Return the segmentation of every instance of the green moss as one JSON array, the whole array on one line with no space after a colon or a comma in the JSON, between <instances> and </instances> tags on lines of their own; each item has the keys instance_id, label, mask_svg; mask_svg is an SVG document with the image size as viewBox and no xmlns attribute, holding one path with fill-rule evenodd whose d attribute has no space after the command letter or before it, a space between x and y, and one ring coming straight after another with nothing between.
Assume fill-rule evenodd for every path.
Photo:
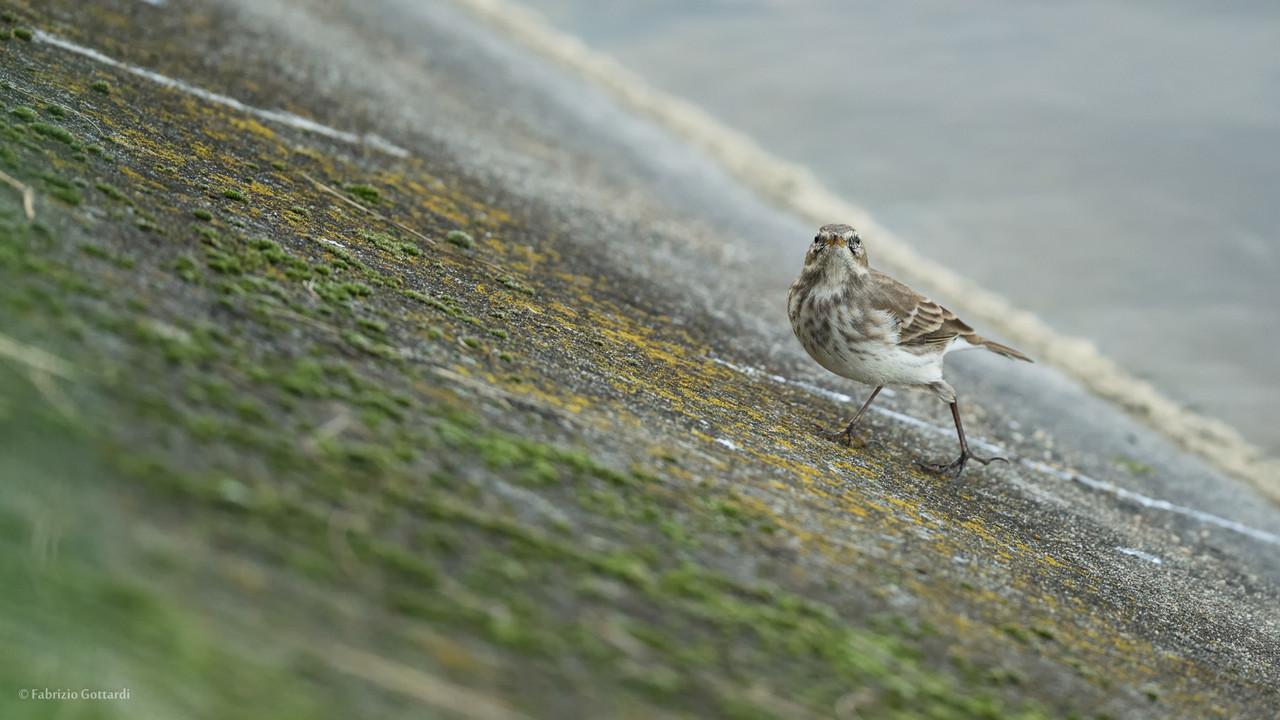
<instances>
[{"instance_id":1,"label":"green moss","mask_svg":"<svg viewBox=\"0 0 1280 720\"><path fill-rule=\"evenodd\" d=\"M222 196L227 199L233 200L238 202L245 203L249 202L247 199L239 190L233 189L227 189L222 192Z\"/></svg>"},{"instance_id":2,"label":"green moss","mask_svg":"<svg viewBox=\"0 0 1280 720\"><path fill-rule=\"evenodd\" d=\"M109 251L93 245L85 243L79 246L80 251L89 256L108 261L117 266L126 269L132 268L134 264L133 260L125 256L115 254Z\"/></svg>"},{"instance_id":3,"label":"green moss","mask_svg":"<svg viewBox=\"0 0 1280 720\"><path fill-rule=\"evenodd\" d=\"M74 543L68 542L55 572L51 569L31 570L24 586L17 587L18 565L5 562L0 568L0 574L11 589L5 593L8 619L30 631L13 637L0 652L0 666L13 667L20 657L40 652L50 653L91 639L97 646L144 648L142 652L90 661L92 667L105 662L102 672L126 672L135 677L167 677L167 690L152 695L149 702L173 712L192 703L213 714L235 713L235 708L247 702L261 702L254 711L262 717L313 717L323 706L308 688L310 684L283 670L226 649L225 640L189 612L185 604L135 580L103 574L95 565L105 553L95 551L96 542L85 541L86 531L72 529ZM128 700L102 701L91 717L126 717ZM59 687L54 669L33 667L29 682L40 687ZM150 572L169 578L176 572L155 565ZM40 531L23 523L18 529ZM39 636L39 645L28 638ZM261 692L260 701L250 700Z\"/></svg>"},{"instance_id":4,"label":"green moss","mask_svg":"<svg viewBox=\"0 0 1280 720\"><path fill-rule=\"evenodd\" d=\"M250 714L274 717L352 716L345 682L325 675L323 662L285 651L273 673L245 660L245 691L224 687L222 664L245 659L218 655L244 635L330 638L334 626L377 629L350 635L390 661L403 658L465 685L475 683L531 716L550 713L543 697L521 688L554 687L559 704L583 688L598 689L636 717L751 716L762 708L793 708L783 716L830 715L839 698L862 687L873 691L857 708L862 717L1002 717L1016 714L983 693L981 673L969 687L926 663L915 632L900 622L874 626L760 579L783 577L814 597L841 597L835 584L814 589L791 571L791 537L768 538L764 519L744 497L683 479L718 473L681 448L659 457L651 447L598 442L617 428L590 407L571 423L557 362L600 362L589 331L544 304L518 299L548 323L546 333L501 289L532 296L526 285L478 263L405 261L419 249L393 228L357 214L306 213L333 201L292 180L255 199L253 227L282 241L190 222L191 200L213 192L168 172L150 197L128 184L141 207L96 234L92 256L118 264L122 247L137 253L139 267L127 274L75 257L72 276L111 287L90 303L61 289L25 295L28 308L44 308L52 297L93 330L64 345L91 374L74 386L88 436L58 446L148 450L118 462L123 499L103 504L117 514L165 520L145 540L188 532L168 564L197 571L178 579L143 571L150 584L183 588L180 619L215 636L210 642L150 638L156 604L125 590L110 601L141 608L138 618L103 644L74 638L67 656L85 657L84 648L127 648L129 659L155 653L163 659L148 687L171 688L186 714L228 715L236 702ZM233 132L206 177L233 178L247 166L234 158L284 156L298 139L283 127L276 141ZM70 213L46 207L56 239L44 238L47 257L31 258L0 241L0 273L41 266L41 283L54 276ZM360 156L361 167L321 150L292 156L318 177L382 177L377 156ZM466 352L484 335L505 339L509 330L519 342L524 380L494 362L514 363L511 353ZM12 444L3 416L36 417L11 399L6 382L27 382L19 373L0 374L0 457ZM438 237L445 222L415 208L382 209L396 221ZM400 701L360 682L365 714L395 714ZM283 699L308 690L314 703L296 710L250 696L279 681ZM555 301L578 303L576 291L564 294L555 273L523 269ZM121 147L131 168L190 151L178 137L157 156ZM24 526L0 557L31 559L38 534ZM480 215L462 189L429 200L452 204L451 218ZM147 112L175 128L186 122L161 93ZM300 238L358 236L359 255ZM140 236L126 221L133 216L168 232L168 240ZM75 488L115 488L102 473L75 474ZM240 584L217 573L247 564L263 579ZM58 648L14 649L14 666L35 656L59 658ZM125 566L101 564L92 572L119 583L132 576ZM250 614L209 612L210 599L256 609ZM223 132L221 110L191 120ZM201 704L203 686L235 700ZM457 338L459 343L417 343L414 328L430 339ZM111 379L100 397L93 382L100 370ZM539 349L550 340L566 354L551 357ZM395 173L411 175L416 158L395 165ZM509 264L504 247L485 260ZM95 542L128 534L94 533ZM41 626L26 644L46 639Z\"/></svg>"},{"instance_id":5,"label":"green moss","mask_svg":"<svg viewBox=\"0 0 1280 720\"><path fill-rule=\"evenodd\" d=\"M46 189L49 195L71 206L78 206L82 200L80 192L74 183L65 179L49 174L40 175L44 181Z\"/></svg>"},{"instance_id":6,"label":"green moss","mask_svg":"<svg viewBox=\"0 0 1280 720\"><path fill-rule=\"evenodd\" d=\"M210 247L205 249L206 263L210 269L221 274L234 275L242 274L244 270L238 258L215 248Z\"/></svg>"},{"instance_id":7,"label":"green moss","mask_svg":"<svg viewBox=\"0 0 1280 720\"><path fill-rule=\"evenodd\" d=\"M370 185L358 184L347 187L349 193L367 205L375 206L380 204L382 200L380 190Z\"/></svg>"},{"instance_id":8,"label":"green moss","mask_svg":"<svg viewBox=\"0 0 1280 720\"><path fill-rule=\"evenodd\" d=\"M279 380L281 387L290 393L302 397L320 398L329 397L332 392L326 372L319 364L312 361L301 361Z\"/></svg>"},{"instance_id":9,"label":"green moss","mask_svg":"<svg viewBox=\"0 0 1280 720\"><path fill-rule=\"evenodd\" d=\"M1014 626L1006 626L1001 628L1002 632L1023 644L1027 644L1030 640L1030 636L1026 630L1022 628Z\"/></svg>"},{"instance_id":10,"label":"green moss","mask_svg":"<svg viewBox=\"0 0 1280 720\"><path fill-rule=\"evenodd\" d=\"M446 236L446 240L450 243L461 248L470 248L475 244L473 239L468 233L461 231L455 230L449 232Z\"/></svg>"},{"instance_id":11,"label":"green moss","mask_svg":"<svg viewBox=\"0 0 1280 720\"><path fill-rule=\"evenodd\" d=\"M289 257L278 243L268 238L256 238L250 241L250 247L257 251L262 260L269 264L279 264L285 262Z\"/></svg>"},{"instance_id":12,"label":"green moss","mask_svg":"<svg viewBox=\"0 0 1280 720\"><path fill-rule=\"evenodd\" d=\"M190 282L197 282L200 276L195 261L187 256L181 256L175 261L174 268L178 276L185 281Z\"/></svg>"},{"instance_id":13,"label":"green moss","mask_svg":"<svg viewBox=\"0 0 1280 720\"><path fill-rule=\"evenodd\" d=\"M262 422L267 419L267 415L261 404L251 398L241 398L237 403L235 409L240 418L246 421L256 423Z\"/></svg>"},{"instance_id":14,"label":"green moss","mask_svg":"<svg viewBox=\"0 0 1280 720\"><path fill-rule=\"evenodd\" d=\"M204 221L211 221L214 217L213 213L206 209L199 208L193 211L193 216Z\"/></svg>"},{"instance_id":15,"label":"green moss","mask_svg":"<svg viewBox=\"0 0 1280 720\"><path fill-rule=\"evenodd\" d=\"M113 186L104 182L99 182L95 186L98 190L113 200L120 202L127 205L133 205L133 202L124 192Z\"/></svg>"},{"instance_id":16,"label":"green moss","mask_svg":"<svg viewBox=\"0 0 1280 720\"><path fill-rule=\"evenodd\" d=\"M385 335L387 330L387 323L378 320L361 318L356 321L361 329L369 334L376 335Z\"/></svg>"},{"instance_id":17,"label":"green moss","mask_svg":"<svg viewBox=\"0 0 1280 720\"><path fill-rule=\"evenodd\" d=\"M380 347L365 336L356 332L348 332L343 334L343 340L349 345L361 351L376 355L384 354L385 349L380 349Z\"/></svg>"},{"instance_id":18,"label":"green moss","mask_svg":"<svg viewBox=\"0 0 1280 720\"><path fill-rule=\"evenodd\" d=\"M216 248L221 246L221 235L215 228L197 225L192 228L198 235L202 245Z\"/></svg>"},{"instance_id":19,"label":"green moss","mask_svg":"<svg viewBox=\"0 0 1280 720\"><path fill-rule=\"evenodd\" d=\"M13 29L13 35L19 39L25 41L31 41L33 38L33 33L30 29L23 27Z\"/></svg>"},{"instance_id":20,"label":"green moss","mask_svg":"<svg viewBox=\"0 0 1280 720\"><path fill-rule=\"evenodd\" d=\"M37 112L31 108L26 106L18 106L9 111L12 115L25 122L32 122L36 120L38 116Z\"/></svg>"},{"instance_id":21,"label":"green moss","mask_svg":"<svg viewBox=\"0 0 1280 720\"><path fill-rule=\"evenodd\" d=\"M530 296L534 294L533 290L515 280L515 279L508 275L504 275L497 278L497 282L503 286Z\"/></svg>"},{"instance_id":22,"label":"green moss","mask_svg":"<svg viewBox=\"0 0 1280 720\"><path fill-rule=\"evenodd\" d=\"M404 253L403 246L405 245L386 233L360 229L355 233L360 239L371 243L379 249L394 255L400 255Z\"/></svg>"},{"instance_id":23,"label":"green moss","mask_svg":"<svg viewBox=\"0 0 1280 720\"><path fill-rule=\"evenodd\" d=\"M103 94L110 94L112 90L110 83L103 81L95 81L89 85L91 90Z\"/></svg>"},{"instance_id":24,"label":"green moss","mask_svg":"<svg viewBox=\"0 0 1280 720\"><path fill-rule=\"evenodd\" d=\"M1134 460L1123 456L1116 455L1111 458L1112 463L1119 468L1134 475L1143 476L1148 476L1154 474L1155 470L1153 466L1143 463Z\"/></svg>"}]
</instances>

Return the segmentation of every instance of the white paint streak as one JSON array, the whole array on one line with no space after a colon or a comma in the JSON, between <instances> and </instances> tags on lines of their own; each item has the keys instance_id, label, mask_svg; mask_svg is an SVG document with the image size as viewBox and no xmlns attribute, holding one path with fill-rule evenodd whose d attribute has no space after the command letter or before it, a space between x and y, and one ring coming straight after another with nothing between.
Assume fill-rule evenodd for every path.
<instances>
[{"instance_id":1,"label":"white paint streak","mask_svg":"<svg viewBox=\"0 0 1280 720\"><path fill-rule=\"evenodd\" d=\"M731 441L725 438L716 438L715 441L720 444L732 450L736 450L737 448L736 444Z\"/></svg>"},{"instance_id":2,"label":"white paint streak","mask_svg":"<svg viewBox=\"0 0 1280 720\"><path fill-rule=\"evenodd\" d=\"M744 366L739 366L721 359L707 356L707 359L746 375L753 377L764 377L780 384L790 385L841 403L849 403L854 402L854 397L820 387L806 382L793 380L758 369ZM893 397L897 394L890 388L884 388L880 394L885 397Z\"/></svg>"},{"instance_id":3,"label":"white paint streak","mask_svg":"<svg viewBox=\"0 0 1280 720\"><path fill-rule=\"evenodd\" d=\"M738 366L718 358L707 358L713 361L752 377L765 377L779 383L797 387L842 403L851 403L855 401L851 396L825 389L805 382L792 380L753 368ZM939 434L948 436L956 434L954 430L933 425L925 421L872 404L870 410L907 424ZM1006 452L1003 448L980 439L969 438L970 445L997 454ZM883 388L880 394L886 397L893 397L897 394L890 388Z\"/></svg>"},{"instance_id":4,"label":"white paint streak","mask_svg":"<svg viewBox=\"0 0 1280 720\"><path fill-rule=\"evenodd\" d=\"M1146 508L1170 512L1192 518L1203 523L1223 528L1269 544L1280 546L1280 536L1208 513L1154 498L1120 487L1111 483L1056 469L1042 462L1021 458L1020 462L1024 467L1068 481L1074 481L1092 489L1134 502ZM871 410L907 425L942 435L952 435L954 430L940 427L914 417L885 408L880 408L872 405ZM752 368L741 367L717 358L708 358L712 361L749 376L762 376L781 383L802 387L808 385L793 381ZM971 439L969 444L997 454L1003 454L1007 452L1004 448L984 441ZM842 402L850 402L853 398L819 388L807 386L817 393Z\"/></svg>"},{"instance_id":5,"label":"white paint streak","mask_svg":"<svg viewBox=\"0 0 1280 720\"><path fill-rule=\"evenodd\" d=\"M1115 550L1124 554L1134 556L1151 563L1159 565L1164 562L1161 558L1139 550L1131 548L1117 546Z\"/></svg>"},{"instance_id":6,"label":"white paint streak","mask_svg":"<svg viewBox=\"0 0 1280 720\"><path fill-rule=\"evenodd\" d=\"M1150 497L1115 485L1111 483L1094 479L1084 475L1062 471L1041 462L1024 459L1020 461L1026 467L1069 481L1074 481L1092 489L1114 495L1119 498L1134 502L1144 507L1170 512L1192 518L1203 523L1223 528L1269 544L1280 546L1280 536L1205 512Z\"/></svg>"},{"instance_id":7,"label":"white paint streak","mask_svg":"<svg viewBox=\"0 0 1280 720\"><path fill-rule=\"evenodd\" d=\"M216 104L222 105L268 121L311 132L318 135L354 144L362 144L399 158L409 158L409 152L374 134L360 136L333 128L285 111L267 110L250 106L228 96L208 91L146 69L118 61L92 49L75 44L40 30L34 30L34 40L87 57L93 60L128 72L165 87L177 90Z\"/></svg>"},{"instance_id":8,"label":"white paint streak","mask_svg":"<svg viewBox=\"0 0 1280 720\"><path fill-rule=\"evenodd\" d=\"M850 396L829 390L804 382L791 380L782 376L770 374L758 369L736 365L718 358L708 357L712 361L752 377L765 377L779 383L801 388L813 393L841 403L851 403L855 400ZM908 415L873 405L868 409L872 411L913 426L946 436L954 435L954 429L940 427ZM970 445L998 454L1006 452L1002 447L977 439L970 439ZM880 395L894 398L895 394L891 388L883 388Z\"/></svg>"},{"instance_id":9,"label":"white paint streak","mask_svg":"<svg viewBox=\"0 0 1280 720\"><path fill-rule=\"evenodd\" d=\"M823 396L841 403L850 403L855 400L851 396L830 390L802 381L794 381L783 378L778 378L784 383L800 388L817 395Z\"/></svg>"},{"instance_id":10,"label":"white paint streak","mask_svg":"<svg viewBox=\"0 0 1280 720\"><path fill-rule=\"evenodd\" d=\"M878 407L873 405L870 409L872 411L907 424L922 428L941 435L952 436L956 435L954 428L944 428L910 416L885 408ZM967 437L969 444L974 447L1000 455L1007 452L1004 448L981 439Z\"/></svg>"},{"instance_id":11,"label":"white paint streak","mask_svg":"<svg viewBox=\"0 0 1280 720\"><path fill-rule=\"evenodd\" d=\"M156 7L163 7L167 4L167 0L140 0L144 3Z\"/></svg>"}]
</instances>

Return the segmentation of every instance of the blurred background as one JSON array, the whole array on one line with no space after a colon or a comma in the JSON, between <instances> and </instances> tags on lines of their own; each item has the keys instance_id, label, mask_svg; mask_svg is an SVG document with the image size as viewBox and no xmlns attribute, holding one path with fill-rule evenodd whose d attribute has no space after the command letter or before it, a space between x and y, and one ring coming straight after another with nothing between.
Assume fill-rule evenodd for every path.
<instances>
[{"instance_id":1,"label":"blurred background","mask_svg":"<svg viewBox=\"0 0 1280 720\"><path fill-rule=\"evenodd\" d=\"M1061 332L1091 338L1105 353L1189 408L1224 419L1272 454L1280 452L1280 362L1280 108L1280 6L1264 2L945 2L874 3L843 0L521 0L551 21L670 93L689 99L779 156L808 166L827 186L867 210L914 247L1039 315Z\"/></svg>"}]
</instances>

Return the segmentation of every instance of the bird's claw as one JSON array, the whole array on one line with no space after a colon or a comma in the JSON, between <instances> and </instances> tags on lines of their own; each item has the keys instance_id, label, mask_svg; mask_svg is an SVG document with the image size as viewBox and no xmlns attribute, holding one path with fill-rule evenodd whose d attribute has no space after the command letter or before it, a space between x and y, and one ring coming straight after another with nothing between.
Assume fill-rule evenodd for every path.
<instances>
[{"instance_id":1,"label":"bird's claw","mask_svg":"<svg viewBox=\"0 0 1280 720\"><path fill-rule=\"evenodd\" d=\"M1001 457L996 457L984 458L965 451L955 460L947 464L931 464L921 463L921 467L931 472L939 474L946 474L953 470L957 471L953 479L958 480L963 473L966 465L969 460L974 460L985 466L992 462L999 461L1008 464L1008 459Z\"/></svg>"},{"instance_id":2,"label":"bird's claw","mask_svg":"<svg viewBox=\"0 0 1280 720\"><path fill-rule=\"evenodd\" d=\"M818 435L824 439L849 447L852 447L852 439L850 435L841 431L834 432L828 431L820 431Z\"/></svg>"},{"instance_id":3,"label":"bird's claw","mask_svg":"<svg viewBox=\"0 0 1280 720\"><path fill-rule=\"evenodd\" d=\"M853 440L852 434L848 428L836 431L828 431L824 429L819 425L815 423L811 423L817 435L823 439L834 442L852 448Z\"/></svg>"}]
</instances>

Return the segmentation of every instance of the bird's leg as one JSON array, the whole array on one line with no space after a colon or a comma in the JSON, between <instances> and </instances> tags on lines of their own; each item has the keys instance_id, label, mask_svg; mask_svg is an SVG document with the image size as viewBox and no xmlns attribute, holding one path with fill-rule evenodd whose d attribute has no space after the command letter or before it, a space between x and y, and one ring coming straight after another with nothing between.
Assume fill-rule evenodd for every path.
<instances>
[{"instance_id":1,"label":"bird's leg","mask_svg":"<svg viewBox=\"0 0 1280 720\"><path fill-rule=\"evenodd\" d=\"M959 479L965 468L967 461L972 459L980 463L984 466L994 461L1008 462L1006 458L999 457L983 458L970 453L963 429L957 401L951 401L950 406L957 430L961 451L961 455L954 461L945 465L924 464L923 467L931 471L944 474L956 469L955 479Z\"/></svg>"},{"instance_id":2,"label":"bird's leg","mask_svg":"<svg viewBox=\"0 0 1280 720\"><path fill-rule=\"evenodd\" d=\"M868 407L883 388L883 386L879 386L873 391L868 399L859 410L850 422L840 431L826 431L819 429L819 435L825 439L841 443L847 446L851 446L852 442L852 432L855 425Z\"/></svg>"}]
</instances>

